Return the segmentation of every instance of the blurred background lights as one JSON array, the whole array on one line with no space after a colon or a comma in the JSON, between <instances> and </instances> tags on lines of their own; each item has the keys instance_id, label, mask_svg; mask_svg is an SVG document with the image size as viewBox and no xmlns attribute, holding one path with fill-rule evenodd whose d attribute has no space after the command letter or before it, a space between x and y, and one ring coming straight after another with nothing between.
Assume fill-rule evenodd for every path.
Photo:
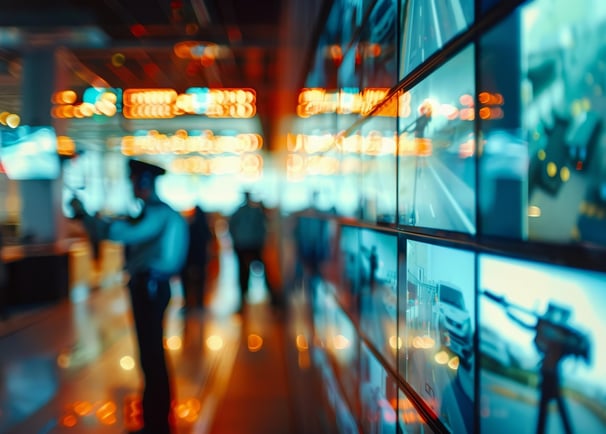
<instances>
[{"instance_id":1,"label":"blurred background lights","mask_svg":"<svg viewBox=\"0 0 606 434\"><path fill-rule=\"evenodd\" d=\"M128 371L134 369L135 365L134 359L130 356L123 356L120 360L120 364L121 368Z\"/></svg>"},{"instance_id":2,"label":"blurred background lights","mask_svg":"<svg viewBox=\"0 0 606 434\"><path fill-rule=\"evenodd\" d=\"M248 348L250 352L256 352L260 351L263 346L263 338L257 334L250 334L248 337Z\"/></svg>"},{"instance_id":3,"label":"blurred background lights","mask_svg":"<svg viewBox=\"0 0 606 434\"><path fill-rule=\"evenodd\" d=\"M125 54L121 53L114 53L111 58L111 62L114 67L120 67L124 65L126 60Z\"/></svg>"},{"instance_id":4,"label":"blurred background lights","mask_svg":"<svg viewBox=\"0 0 606 434\"><path fill-rule=\"evenodd\" d=\"M220 336L214 335L212 335L207 338L206 343L206 344L209 349L213 351L217 351L221 349L222 348L224 344L223 340Z\"/></svg>"},{"instance_id":5,"label":"blurred background lights","mask_svg":"<svg viewBox=\"0 0 606 434\"><path fill-rule=\"evenodd\" d=\"M166 339L164 344L166 349L174 351L182 348L182 339L178 336L172 336L167 339Z\"/></svg>"}]
</instances>

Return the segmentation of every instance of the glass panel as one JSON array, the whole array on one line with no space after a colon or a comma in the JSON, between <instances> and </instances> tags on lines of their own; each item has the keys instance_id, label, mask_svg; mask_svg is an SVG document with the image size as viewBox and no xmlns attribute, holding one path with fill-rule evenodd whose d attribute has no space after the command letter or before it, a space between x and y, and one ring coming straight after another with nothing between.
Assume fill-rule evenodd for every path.
<instances>
[{"instance_id":1,"label":"glass panel","mask_svg":"<svg viewBox=\"0 0 606 434\"><path fill-rule=\"evenodd\" d=\"M396 323L397 319L397 272L398 262L397 245L398 239L396 234L381 233L377 231L361 229L359 239L358 262L361 282L360 299L360 327L363 332L392 367L396 369L397 335Z\"/></svg>"},{"instance_id":2,"label":"glass panel","mask_svg":"<svg viewBox=\"0 0 606 434\"><path fill-rule=\"evenodd\" d=\"M397 0L379 0L374 6L362 31L361 39L356 51L356 56L361 66L361 88L392 88L396 83L398 78L397 73Z\"/></svg>"},{"instance_id":3,"label":"glass panel","mask_svg":"<svg viewBox=\"0 0 606 434\"><path fill-rule=\"evenodd\" d=\"M573 242L606 245L606 167L604 129L606 98L603 91L605 86L606 38L602 37L606 21L606 3L587 0L571 3L563 1L539 0L527 4L481 39L482 94L486 97L480 109L481 127L485 141L480 170L481 182L480 206L483 232L488 235L561 243Z\"/></svg>"},{"instance_id":4,"label":"glass panel","mask_svg":"<svg viewBox=\"0 0 606 434\"><path fill-rule=\"evenodd\" d=\"M397 127L396 106L395 102L385 104L366 121L362 127L363 134L362 155L362 199L363 204L361 218L366 221L374 223L396 224L397 174L396 147Z\"/></svg>"},{"instance_id":5,"label":"glass panel","mask_svg":"<svg viewBox=\"0 0 606 434\"><path fill-rule=\"evenodd\" d=\"M489 255L479 255L479 283L481 290L478 304L479 312L481 432L493 434L507 433L572 432L595 433L606 432L603 401L606 394L606 378L603 373L606 362L606 342L603 338L606 332L606 274Z\"/></svg>"},{"instance_id":6,"label":"glass panel","mask_svg":"<svg viewBox=\"0 0 606 434\"><path fill-rule=\"evenodd\" d=\"M362 429L363 433L373 433L396 434L396 428L397 388L395 382L378 360L365 344L361 345L360 375L361 381L360 385L361 421Z\"/></svg>"},{"instance_id":7,"label":"glass panel","mask_svg":"<svg viewBox=\"0 0 606 434\"><path fill-rule=\"evenodd\" d=\"M406 319L400 322L400 335L407 349L406 357L400 360L399 372L405 373L405 379L447 427L456 433L472 433L474 421L474 359L473 338L475 331L475 258L472 252L422 243L408 240L407 248L405 287L400 287L400 297L406 298Z\"/></svg>"},{"instance_id":8,"label":"glass panel","mask_svg":"<svg viewBox=\"0 0 606 434\"><path fill-rule=\"evenodd\" d=\"M429 1L425 0L402 0L401 35L400 78L403 78L441 48L454 37L470 26L474 18L474 0Z\"/></svg>"},{"instance_id":9,"label":"glass panel","mask_svg":"<svg viewBox=\"0 0 606 434\"><path fill-rule=\"evenodd\" d=\"M443 65L431 75L409 91L401 94L399 98L399 141L398 145L399 161L398 189L399 199L399 224L417 226L474 234L476 230L475 221L475 142L473 122L474 114L474 48L470 46Z\"/></svg>"},{"instance_id":10,"label":"glass panel","mask_svg":"<svg viewBox=\"0 0 606 434\"><path fill-rule=\"evenodd\" d=\"M410 399L400 390L398 400L398 433L415 434L433 434L434 432L426 423L426 421L413 405Z\"/></svg>"}]
</instances>

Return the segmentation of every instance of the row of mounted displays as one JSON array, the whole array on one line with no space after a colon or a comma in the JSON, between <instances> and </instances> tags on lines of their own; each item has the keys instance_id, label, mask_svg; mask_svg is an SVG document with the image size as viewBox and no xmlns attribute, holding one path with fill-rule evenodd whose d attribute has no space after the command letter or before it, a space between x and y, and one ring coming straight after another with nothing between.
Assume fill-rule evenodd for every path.
<instances>
[{"instance_id":1,"label":"row of mounted displays","mask_svg":"<svg viewBox=\"0 0 606 434\"><path fill-rule=\"evenodd\" d=\"M382 47L372 55L348 58L351 47L338 62L316 62L309 75L308 85L343 88L396 87L399 79L401 87L367 118L334 115L334 131L345 131L348 137L359 136L376 139L377 147L370 154L350 155L338 148L324 154L342 160L359 158L361 171L342 171L329 187L337 214L373 224L390 226L429 235L469 238L507 243L511 241L558 247L581 253L589 268L604 267L592 258L606 249L606 201L605 70L606 39L593 37L604 32L606 21L606 3L584 0L573 3L547 0L522 1L518 8L494 1L479 2L479 12L510 11L465 40L467 30L480 28L477 20L473 20L474 1L435 2L407 1L399 4L401 24L378 22L386 5L398 9L397 1L378 0L364 19L349 16L345 7L337 18L330 16L319 48L339 40L352 40ZM451 50L448 41L464 40ZM445 54L438 62L430 62L437 54ZM439 23L438 30L425 20Z\"/></svg>"},{"instance_id":2,"label":"row of mounted displays","mask_svg":"<svg viewBox=\"0 0 606 434\"><path fill-rule=\"evenodd\" d=\"M315 334L314 361L323 379L331 406L336 415L339 432L388 433L515 433L571 432L600 433L606 431L606 345L601 338L606 332L606 274L553 264L457 247L436 239L411 238L405 233L327 222L328 243L333 249L325 260L321 279L313 286L312 307Z\"/></svg>"}]
</instances>

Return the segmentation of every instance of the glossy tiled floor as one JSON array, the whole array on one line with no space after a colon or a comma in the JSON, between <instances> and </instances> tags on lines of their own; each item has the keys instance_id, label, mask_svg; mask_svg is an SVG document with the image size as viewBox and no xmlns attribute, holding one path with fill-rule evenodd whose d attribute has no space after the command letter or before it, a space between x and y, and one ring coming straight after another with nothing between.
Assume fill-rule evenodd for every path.
<instances>
[{"instance_id":1,"label":"glossy tiled floor","mask_svg":"<svg viewBox=\"0 0 606 434\"><path fill-rule=\"evenodd\" d=\"M71 433L123 433L137 423L137 401L141 386L128 295L121 283L89 291L82 289L70 299L54 305L15 314L0 323L0 433L14 434ZM243 315L232 314L239 299L236 290L233 254L228 251L221 254L221 270L216 288L205 311L183 313L180 285L175 281L173 296L167 314L165 343L176 391L175 410L177 433L291 433L288 407L288 394L283 352L283 313L276 313L266 304L264 287L252 290L248 307Z\"/></svg>"}]
</instances>

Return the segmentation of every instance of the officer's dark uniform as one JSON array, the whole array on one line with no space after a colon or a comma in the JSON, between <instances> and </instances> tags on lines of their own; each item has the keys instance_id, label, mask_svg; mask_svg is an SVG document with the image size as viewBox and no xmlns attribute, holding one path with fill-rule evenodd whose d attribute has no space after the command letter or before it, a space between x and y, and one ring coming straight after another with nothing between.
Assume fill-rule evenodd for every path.
<instances>
[{"instance_id":1,"label":"officer's dark uniform","mask_svg":"<svg viewBox=\"0 0 606 434\"><path fill-rule=\"evenodd\" d=\"M77 214L84 218L85 225L90 232L95 232L103 238L123 243L126 250L126 270L130 277L129 286L134 320L138 342L140 362L145 381L145 386L142 401L144 428L145 433L163 434L170 433L169 419L172 395L163 344L163 317L171 295L169 278L179 274L184 264L187 252L188 236L187 222L181 215L159 199L155 192L155 178L164 173L164 169L135 160L129 162L135 195L143 199L144 205L140 218L135 219L103 220L85 215L80 203L80 212L74 207Z\"/></svg>"}]
</instances>

